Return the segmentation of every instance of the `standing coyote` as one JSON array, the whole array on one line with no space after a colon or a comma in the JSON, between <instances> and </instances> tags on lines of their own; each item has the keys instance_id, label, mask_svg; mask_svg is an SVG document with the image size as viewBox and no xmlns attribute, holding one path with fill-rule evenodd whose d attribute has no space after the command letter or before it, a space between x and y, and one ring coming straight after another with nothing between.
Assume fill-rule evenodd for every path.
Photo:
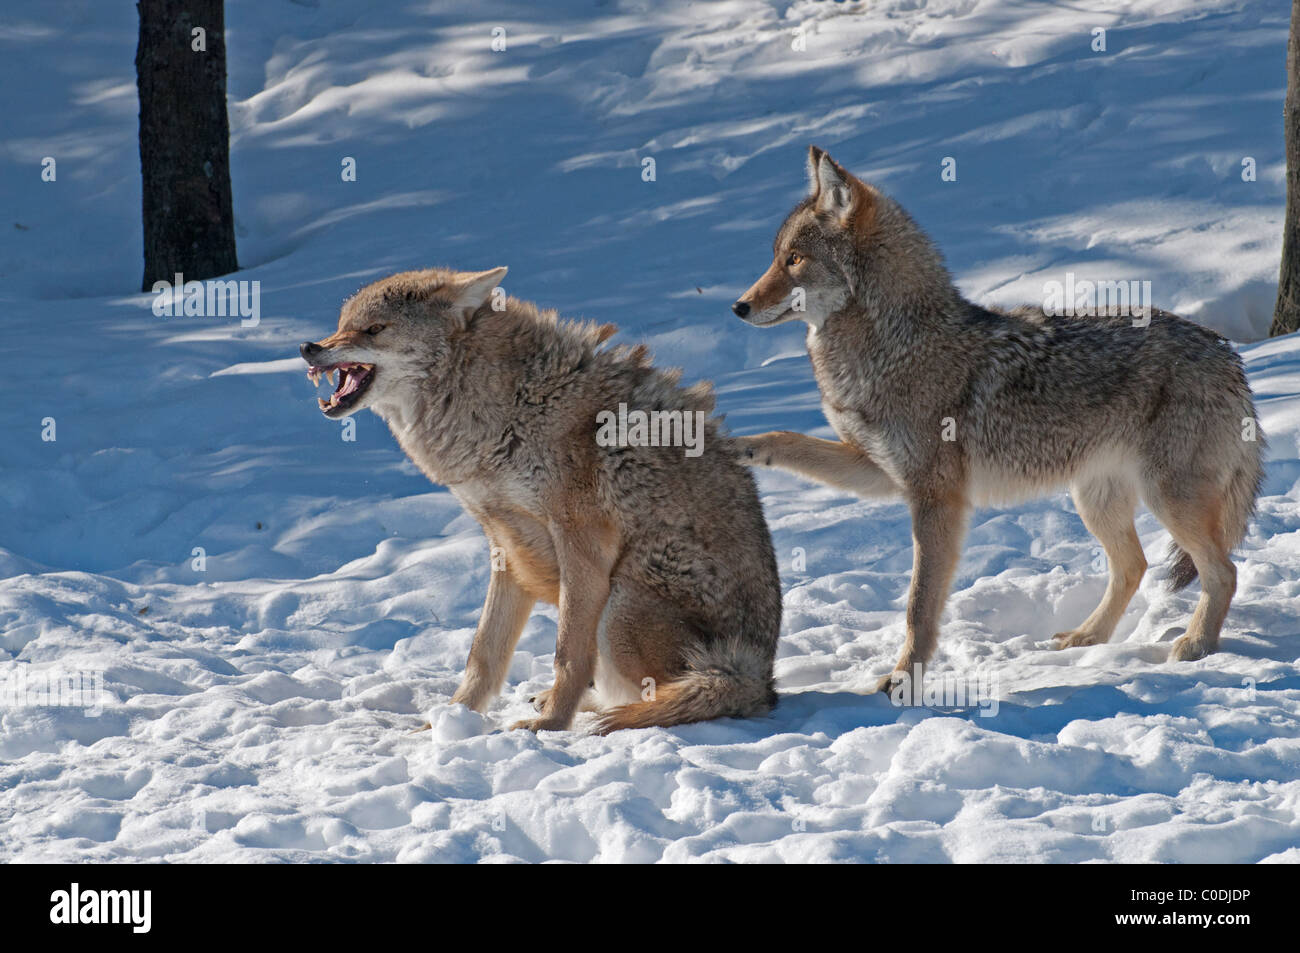
<instances>
[{"instance_id":1,"label":"standing coyote","mask_svg":"<svg viewBox=\"0 0 1300 953\"><path fill-rule=\"evenodd\" d=\"M431 480L445 485L481 524L493 549L493 571L465 674L452 700L481 711L501 689L515 645L537 599L559 606L554 687L533 699L541 717L511 727L566 730L580 707L591 711L589 689L606 705L596 724L597 732L765 713L776 702L772 670L782 611L775 557L752 477L714 417L710 385L678 386L679 373L653 369L644 346L600 348L616 327L560 321L555 313L503 295L489 305L506 268L477 273L430 270L397 274L368 286L344 303L335 335L300 347L313 381L338 371L338 389L319 405L325 416L337 420L367 406L385 420L403 450ZM649 417L652 433L632 428L620 439L601 439L600 419ZM689 448L665 445L665 436L693 434Z\"/></svg>"},{"instance_id":2,"label":"standing coyote","mask_svg":"<svg viewBox=\"0 0 1300 953\"><path fill-rule=\"evenodd\" d=\"M1082 520L1103 545L1110 567L1109 585L1097 609L1076 629L1055 635L1062 648L1107 642L1147 568L1132 517L1140 496L1173 536L1171 585L1178 590L1200 575L1203 589L1187 630L1172 646L1170 659L1193 660L1215 651L1237 578L1229 553L1243 539L1262 480L1261 446L1253 400L1239 359L1226 340L1200 326L1153 308L1148 322L1112 313L1053 318L1041 308L987 309L962 299L933 244L900 206L812 146L809 156L810 193L788 216L775 238L773 264L732 307L737 316L761 328L800 318L808 323L807 344L825 412L839 442L780 431L742 439L750 463L781 468L865 496L902 494L912 510L914 557L902 655L879 689L883 691L931 658L971 506L1039 495L1068 483Z\"/></svg>"}]
</instances>

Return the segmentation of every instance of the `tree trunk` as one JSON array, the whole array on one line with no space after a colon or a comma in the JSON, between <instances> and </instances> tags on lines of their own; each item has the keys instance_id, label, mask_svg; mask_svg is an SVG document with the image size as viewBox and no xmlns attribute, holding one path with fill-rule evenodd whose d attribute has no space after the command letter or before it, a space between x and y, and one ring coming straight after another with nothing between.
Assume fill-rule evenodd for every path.
<instances>
[{"instance_id":1,"label":"tree trunk","mask_svg":"<svg viewBox=\"0 0 1300 953\"><path fill-rule=\"evenodd\" d=\"M1300 52L1300 0L1293 0L1286 65L1288 77L1284 113L1287 193L1282 255L1277 301L1269 335L1276 336L1300 330L1300 94L1297 57Z\"/></svg>"},{"instance_id":2,"label":"tree trunk","mask_svg":"<svg viewBox=\"0 0 1300 953\"><path fill-rule=\"evenodd\" d=\"M150 291L155 280L172 280L175 273L183 273L186 279L201 280L237 271L229 160L229 130L226 105L226 64L223 0L138 0L139 34L136 63L140 107L139 132L143 193L144 266L143 291ZM197 28L203 29L202 44L192 33Z\"/></svg>"}]
</instances>

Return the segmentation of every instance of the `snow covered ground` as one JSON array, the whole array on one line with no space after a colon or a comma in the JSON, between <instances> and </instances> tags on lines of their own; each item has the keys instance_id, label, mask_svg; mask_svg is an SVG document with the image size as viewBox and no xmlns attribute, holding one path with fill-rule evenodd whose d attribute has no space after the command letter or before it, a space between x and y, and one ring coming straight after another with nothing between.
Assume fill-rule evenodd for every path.
<instances>
[{"instance_id":1,"label":"snow covered ground","mask_svg":"<svg viewBox=\"0 0 1300 953\"><path fill-rule=\"evenodd\" d=\"M0 293L8 344L0 439L0 861L165 860L1300 861L1300 339L1267 340L1284 200L1281 125L1287 8L1260 0L1099 0L1077 5L979 0L474 3L352 3L345 0L227 0L233 171L242 278L261 281L261 321L155 316L141 293L133 3L11 0L0 14ZM1271 449L1261 512L1239 554L1240 585L1218 656L1177 667L1163 661L1198 593L1166 594L1153 569L1109 646L1054 652L1049 635L1079 622L1105 589L1095 547L1065 496L976 514L950 605L936 676L983 679L997 705L901 709L865 691L897 656L911 553L907 514L899 503L866 503L774 473L760 481L782 568L786 614L777 672L782 701L771 717L611 735L503 733L550 677L556 614L544 607L530 620L503 696L485 718L445 706L463 665L489 574L486 540L448 494L416 474L376 416L358 416L354 443L317 412L294 348L332 327L340 300L364 282L404 267L510 265L508 291L576 315L620 323L623 340L649 340L661 361L714 380L734 431L792 428L827 435L797 327L760 333L729 316L727 305L767 264L774 227L801 192L809 141L892 192L941 243L965 292L986 304L1034 301L1066 273L1151 280L1156 301L1242 340ZM44 678L76 676L92 708L38 704ZM1145 512L1138 526L1153 566L1161 563L1167 535ZM939 180L944 156L957 159L957 182ZM57 159L57 181L40 180L43 157ZM357 160L357 182L339 178L347 156Z\"/></svg>"}]
</instances>

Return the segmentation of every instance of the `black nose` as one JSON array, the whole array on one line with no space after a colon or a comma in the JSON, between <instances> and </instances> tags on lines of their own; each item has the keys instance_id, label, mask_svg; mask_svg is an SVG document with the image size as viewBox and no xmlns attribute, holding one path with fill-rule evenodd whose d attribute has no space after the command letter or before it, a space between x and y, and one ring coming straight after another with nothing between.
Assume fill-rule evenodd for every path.
<instances>
[{"instance_id":1,"label":"black nose","mask_svg":"<svg viewBox=\"0 0 1300 953\"><path fill-rule=\"evenodd\" d=\"M306 359L324 349L320 345L313 342L307 341L300 344L300 354Z\"/></svg>"},{"instance_id":2,"label":"black nose","mask_svg":"<svg viewBox=\"0 0 1300 953\"><path fill-rule=\"evenodd\" d=\"M750 305L746 302L742 301L738 301L733 304L732 309L737 316L743 318L750 312Z\"/></svg>"}]
</instances>

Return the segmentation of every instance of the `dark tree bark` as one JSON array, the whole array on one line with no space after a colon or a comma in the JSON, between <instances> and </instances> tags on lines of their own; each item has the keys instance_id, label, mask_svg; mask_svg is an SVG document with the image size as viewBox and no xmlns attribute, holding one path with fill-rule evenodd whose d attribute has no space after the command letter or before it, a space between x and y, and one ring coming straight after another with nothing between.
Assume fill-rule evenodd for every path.
<instances>
[{"instance_id":1,"label":"dark tree bark","mask_svg":"<svg viewBox=\"0 0 1300 953\"><path fill-rule=\"evenodd\" d=\"M1269 335L1276 336L1300 330L1300 87L1297 58L1300 52L1300 0L1293 0L1286 65L1288 78L1284 112L1287 196L1282 253L1277 301Z\"/></svg>"},{"instance_id":2,"label":"dark tree bark","mask_svg":"<svg viewBox=\"0 0 1300 953\"><path fill-rule=\"evenodd\" d=\"M203 280L237 270L229 159L229 130L226 103L226 62L223 0L139 0L139 41L135 60L140 104L139 134L143 187L144 266L143 290L150 291L155 280L171 280L178 271L187 279ZM193 50L195 28L203 28L206 50Z\"/></svg>"}]
</instances>

